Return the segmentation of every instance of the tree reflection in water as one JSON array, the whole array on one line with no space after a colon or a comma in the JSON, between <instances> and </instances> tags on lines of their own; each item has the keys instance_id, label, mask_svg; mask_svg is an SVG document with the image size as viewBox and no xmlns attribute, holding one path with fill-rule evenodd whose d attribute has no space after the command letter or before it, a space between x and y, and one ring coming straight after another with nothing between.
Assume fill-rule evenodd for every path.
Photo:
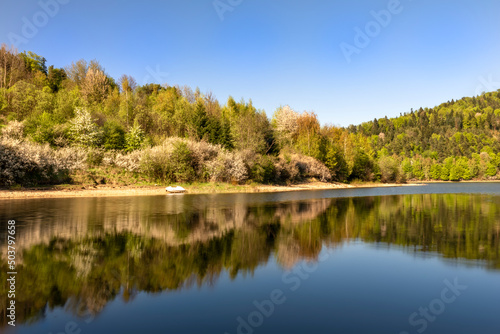
<instances>
[{"instance_id":1,"label":"tree reflection in water","mask_svg":"<svg viewBox=\"0 0 500 334\"><path fill-rule=\"evenodd\" d=\"M132 300L139 290L152 293L214 284L222 273L227 272L233 280L237 275L252 274L256 268L274 258L284 269L290 269L299 261L305 259L314 261L323 247L337 247L356 238L366 243L378 243L400 246L409 253L434 252L444 257L461 261L466 259L495 270L499 269L500 197L483 195L443 194L421 194L377 197L339 198L259 204L205 202L196 204L181 198L169 207L143 201L125 207L99 200L76 203L74 207L68 206L71 201L56 202L48 210L45 202L40 215L27 217L28 223L18 229L18 276L16 301L19 323L34 322L43 317L48 309L63 307L78 315L97 314L119 294L126 301ZM1 280L5 282L7 269L5 254L2 254ZM1 298L0 316L5 327L6 299ZM0 295L7 295L6 285L1 285ZM47 212L57 212L56 216L47 215Z\"/></svg>"}]
</instances>

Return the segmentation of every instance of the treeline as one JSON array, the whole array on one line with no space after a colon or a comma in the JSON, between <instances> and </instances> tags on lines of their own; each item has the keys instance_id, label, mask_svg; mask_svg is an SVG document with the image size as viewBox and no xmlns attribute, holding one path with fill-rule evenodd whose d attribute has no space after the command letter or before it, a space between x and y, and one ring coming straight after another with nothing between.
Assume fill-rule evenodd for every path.
<instances>
[{"instance_id":1,"label":"treeline","mask_svg":"<svg viewBox=\"0 0 500 334\"><path fill-rule=\"evenodd\" d=\"M347 128L321 124L313 112L298 113L287 106L280 107L270 117L253 106L252 101L236 100L231 97L222 105L210 92L205 94L187 87L152 84L138 85L132 76L124 75L115 81L97 61L79 60L64 68L47 67L45 58L31 52L19 53L3 45L0 50L0 123L3 127L0 149L13 157L17 164L0 157L0 184L24 183L22 175L29 174L20 164L39 171L48 168L30 160L20 147L36 143L56 151L70 147L85 151L88 157L86 167L96 167L107 161L112 166L121 166L123 158L136 160L138 167L132 172L144 174L153 181L220 181L219 175L242 175L222 181L274 183L292 182L312 177L326 181L348 182L353 180L395 182L403 182L409 179L437 179L448 180L497 177L499 164L500 92L450 102L436 108L421 110L393 119L381 119ZM44 178L37 176L39 183L60 183L71 175L56 163L48 169L59 171ZM191 147L199 141L215 147L212 156L192 151ZM166 156L180 162L181 167L163 165ZM230 163L231 159L241 161L236 167ZM454 165L461 165L460 169L452 171ZM239 168L245 169L238 173L233 170Z\"/></svg>"},{"instance_id":2,"label":"treeline","mask_svg":"<svg viewBox=\"0 0 500 334\"><path fill-rule=\"evenodd\" d=\"M485 93L476 97L466 97L456 101L452 100L433 108L421 108L417 111L403 114L396 118L386 118L378 119L355 126L351 125L348 129L350 133L363 135L369 138L371 145L376 152L380 163L390 165L392 161L384 157L394 157L401 166L400 172L407 178L425 180L467 180L475 178L494 178L498 175L500 144L500 90L496 92Z\"/></svg>"}]
</instances>

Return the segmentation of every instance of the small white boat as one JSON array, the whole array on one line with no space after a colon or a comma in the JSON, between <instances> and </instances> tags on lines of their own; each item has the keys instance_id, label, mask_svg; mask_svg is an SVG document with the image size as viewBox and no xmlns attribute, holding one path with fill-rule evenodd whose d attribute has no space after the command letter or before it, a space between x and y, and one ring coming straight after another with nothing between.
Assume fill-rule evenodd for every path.
<instances>
[{"instance_id":1,"label":"small white boat","mask_svg":"<svg viewBox=\"0 0 500 334\"><path fill-rule=\"evenodd\" d=\"M182 187L178 186L174 187L168 186L167 188L166 186L166 191L170 193L182 193L187 192L185 191L187 190Z\"/></svg>"}]
</instances>

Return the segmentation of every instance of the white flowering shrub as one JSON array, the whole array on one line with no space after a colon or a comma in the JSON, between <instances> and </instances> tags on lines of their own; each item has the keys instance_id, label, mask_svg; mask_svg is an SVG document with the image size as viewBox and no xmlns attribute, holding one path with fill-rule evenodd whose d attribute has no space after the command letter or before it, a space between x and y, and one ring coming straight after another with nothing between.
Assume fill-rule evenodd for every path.
<instances>
[{"instance_id":1,"label":"white flowering shrub","mask_svg":"<svg viewBox=\"0 0 500 334\"><path fill-rule=\"evenodd\" d=\"M69 131L71 137L76 144L80 146L89 147L96 147L101 143L103 136L102 130L95 124L92 118L90 113L87 109L83 108L76 108L75 113L75 117L70 121L71 125Z\"/></svg>"},{"instance_id":2,"label":"white flowering shrub","mask_svg":"<svg viewBox=\"0 0 500 334\"><path fill-rule=\"evenodd\" d=\"M329 169L321 162L314 158L294 153L289 155L281 155L275 163L277 178L282 181L291 181L289 182L297 181L304 178L316 178L324 182L331 181L332 178Z\"/></svg>"},{"instance_id":3,"label":"white flowering shrub","mask_svg":"<svg viewBox=\"0 0 500 334\"><path fill-rule=\"evenodd\" d=\"M106 158L102 160L104 164L110 166L116 166L124 169L128 171L137 173L141 171L140 168L140 163L144 153L143 151L134 151L127 154L118 153L114 156L110 155Z\"/></svg>"},{"instance_id":4,"label":"white flowering shrub","mask_svg":"<svg viewBox=\"0 0 500 334\"><path fill-rule=\"evenodd\" d=\"M172 182L200 180L235 182L240 182L248 179L248 171L241 154L226 151L219 145L210 144L202 141L198 142L182 138L172 137L166 139L162 144L154 147L133 151L126 154L120 153L113 153L105 154L102 160L103 165L123 168L130 172L143 173L152 179Z\"/></svg>"},{"instance_id":5,"label":"white flowering shrub","mask_svg":"<svg viewBox=\"0 0 500 334\"><path fill-rule=\"evenodd\" d=\"M26 141L17 140L4 136L0 137L0 186L7 186L18 184L26 185L60 183L69 180L69 173L73 170L84 168L86 155L85 150L72 148L65 148L58 150L51 149L48 144L42 145Z\"/></svg>"},{"instance_id":6,"label":"white flowering shrub","mask_svg":"<svg viewBox=\"0 0 500 334\"><path fill-rule=\"evenodd\" d=\"M24 136L24 123L15 120L10 122L4 127L2 129L1 133L3 138L8 138L16 140L22 140Z\"/></svg>"},{"instance_id":7,"label":"white flowering shrub","mask_svg":"<svg viewBox=\"0 0 500 334\"><path fill-rule=\"evenodd\" d=\"M304 177L316 178L324 182L331 181L331 175L329 170L323 163L316 159L312 157L298 154L293 154L291 158L291 163L298 167L300 174Z\"/></svg>"},{"instance_id":8,"label":"white flowering shrub","mask_svg":"<svg viewBox=\"0 0 500 334\"><path fill-rule=\"evenodd\" d=\"M229 152L222 149L215 158L206 162L206 166L210 181L215 182L240 182L245 181L248 177L248 173L247 168L241 156L237 153Z\"/></svg>"},{"instance_id":9,"label":"white flowering shrub","mask_svg":"<svg viewBox=\"0 0 500 334\"><path fill-rule=\"evenodd\" d=\"M222 150L221 145L216 145L212 144L202 141L199 142L177 138L177 140L181 140L185 141L189 148L193 153L193 155L197 161L197 164L202 164L208 161L215 159Z\"/></svg>"},{"instance_id":10,"label":"white flowering shrub","mask_svg":"<svg viewBox=\"0 0 500 334\"><path fill-rule=\"evenodd\" d=\"M184 140L192 154L193 160L194 158L194 163L196 174L200 180L209 181L210 177L207 165L209 162L217 158L217 157L223 149L220 145L215 145L202 141L198 142L189 140Z\"/></svg>"}]
</instances>

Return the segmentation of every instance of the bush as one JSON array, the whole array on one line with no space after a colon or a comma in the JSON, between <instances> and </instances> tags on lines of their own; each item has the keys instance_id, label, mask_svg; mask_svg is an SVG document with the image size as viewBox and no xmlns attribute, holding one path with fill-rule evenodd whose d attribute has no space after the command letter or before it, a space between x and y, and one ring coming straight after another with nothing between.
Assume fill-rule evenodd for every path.
<instances>
[{"instance_id":1,"label":"bush","mask_svg":"<svg viewBox=\"0 0 500 334\"><path fill-rule=\"evenodd\" d=\"M172 176L171 181L184 182L189 182L194 181L196 176L195 171L195 161L194 156L188 146L185 142L180 142L175 145L171 155L171 161Z\"/></svg>"},{"instance_id":2,"label":"bush","mask_svg":"<svg viewBox=\"0 0 500 334\"><path fill-rule=\"evenodd\" d=\"M256 160L251 169L250 174L250 178L254 181L260 183L269 183L273 182L276 178L276 169L271 158L267 156L260 155L256 157Z\"/></svg>"},{"instance_id":3,"label":"bush","mask_svg":"<svg viewBox=\"0 0 500 334\"><path fill-rule=\"evenodd\" d=\"M105 152L102 148L91 148L87 149L87 157L86 161L89 166L98 166L102 163L104 158Z\"/></svg>"},{"instance_id":4,"label":"bush","mask_svg":"<svg viewBox=\"0 0 500 334\"><path fill-rule=\"evenodd\" d=\"M83 168L85 164L85 153L82 149L70 148L65 148L57 150L50 148L48 144L43 145L13 138L8 136L9 131L3 133L0 139L0 185L5 186L10 186L16 184L27 185L55 184L70 181L69 175L71 171L78 169Z\"/></svg>"},{"instance_id":5,"label":"bush","mask_svg":"<svg viewBox=\"0 0 500 334\"><path fill-rule=\"evenodd\" d=\"M26 119L25 123L26 133L31 137L33 141L43 144L44 143L48 143L54 146L55 135L54 130L55 125L56 126L57 122L53 119L52 115L44 111L41 115L33 115Z\"/></svg>"},{"instance_id":6,"label":"bush","mask_svg":"<svg viewBox=\"0 0 500 334\"><path fill-rule=\"evenodd\" d=\"M23 122L19 122L19 121L14 120L10 122L7 125L2 128L2 137L5 139L17 140L21 140L24 136L24 129L25 127Z\"/></svg>"},{"instance_id":7,"label":"bush","mask_svg":"<svg viewBox=\"0 0 500 334\"><path fill-rule=\"evenodd\" d=\"M436 163L435 163L431 166L430 173L430 177L434 180L438 180L441 178L442 168L440 164Z\"/></svg>"},{"instance_id":8,"label":"bush","mask_svg":"<svg viewBox=\"0 0 500 334\"><path fill-rule=\"evenodd\" d=\"M276 180L287 182L292 182L307 178L316 178L323 182L331 181L332 177L330 171L323 163L316 159L311 157L293 153L291 154L283 154L279 156L277 161L274 164L274 172Z\"/></svg>"},{"instance_id":9,"label":"bush","mask_svg":"<svg viewBox=\"0 0 500 334\"><path fill-rule=\"evenodd\" d=\"M210 178L207 163L217 158L217 156L223 152L223 151L220 145L215 145L208 143L204 141L199 141L183 140L187 145L192 153L194 159L194 163L193 165L197 167L195 171L200 180L209 180ZM181 140L183 139L174 138L174 140Z\"/></svg>"},{"instance_id":10,"label":"bush","mask_svg":"<svg viewBox=\"0 0 500 334\"><path fill-rule=\"evenodd\" d=\"M145 153L142 151L136 151L126 154L118 153L115 155L111 154L107 154L103 159L103 164L107 166L116 166L124 169L130 172L136 172L136 173L141 171L141 161Z\"/></svg>"},{"instance_id":11,"label":"bush","mask_svg":"<svg viewBox=\"0 0 500 334\"><path fill-rule=\"evenodd\" d=\"M324 182L332 179L329 170L323 163L313 158L297 154L285 157L281 156L276 159L266 155L260 155L248 150L237 152L230 152L217 145L210 144L203 141L199 142L172 137L167 139L160 145L131 152L125 154L118 152L105 152L97 161L97 150L90 150L88 164L102 163L106 166L115 166L123 168L131 172L143 173L153 180L159 180L165 182L190 182L196 180L203 180L217 182L235 182L240 183L246 180L251 179L260 183L268 183L276 181L295 181L304 178L317 178Z\"/></svg>"},{"instance_id":12,"label":"bush","mask_svg":"<svg viewBox=\"0 0 500 334\"><path fill-rule=\"evenodd\" d=\"M452 167L454 166L454 158L452 157L447 157L443 162L441 170L441 174L440 176L442 181L449 181L451 176L453 181L457 179L456 171L455 169L453 175L451 175Z\"/></svg>"},{"instance_id":13,"label":"bush","mask_svg":"<svg viewBox=\"0 0 500 334\"><path fill-rule=\"evenodd\" d=\"M299 169L297 165L291 163L291 157L287 155L280 155L274 165L275 166L276 176L277 181L286 182L294 182L300 178L300 173Z\"/></svg>"},{"instance_id":14,"label":"bush","mask_svg":"<svg viewBox=\"0 0 500 334\"><path fill-rule=\"evenodd\" d=\"M147 175L150 179L157 180L165 181L167 178L171 177L169 165L171 160L170 156L170 152L166 152L159 147L156 147L151 149L144 152L140 158L139 163L139 170Z\"/></svg>"},{"instance_id":15,"label":"bush","mask_svg":"<svg viewBox=\"0 0 500 334\"><path fill-rule=\"evenodd\" d=\"M347 180L349 172L349 169L344 157L340 150L334 145L330 145L326 153L324 160L325 165L328 167L333 178L337 181L343 182Z\"/></svg>"},{"instance_id":16,"label":"bush","mask_svg":"<svg viewBox=\"0 0 500 334\"><path fill-rule=\"evenodd\" d=\"M296 154L292 155L292 159L291 163L296 165L298 167L301 177L306 178L316 178L323 182L331 181L331 175L329 169L321 162L313 157Z\"/></svg>"},{"instance_id":17,"label":"bush","mask_svg":"<svg viewBox=\"0 0 500 334\"><path fill-rule=\"evenodd\" d=\"M140 170L153 180L157 180L169 182L193 182L196 176L195 169L196 169L194 156L185 141L180 140L178 141L167 141L162 145L144 151L144 154L140 160Z\"/></svg>"},{"instance_id":18,"label":"bush","mask_svg":"<svg viewBox=\"0 0 500 334\"><path fill-rule=\"evenodd\" d=\"M103 145L105 149L110 150L121 150L125 148L125 131L121 125L116 122L109 121L104 124L104 136Z\"/></svg>"},{"instance_id":19,"label":"bush","mask_svg":"<svg viewBox=\"0 0 500 334\"><path fill-rule=\"evenodd\" d=\"M230 152L224 150L219 153L216 158L207 162L207 169L210 181L217 182L236 182L238 183L244 181L248 178L248 174L247 169L241 155Z\"/></svg>"}]
</instances>

